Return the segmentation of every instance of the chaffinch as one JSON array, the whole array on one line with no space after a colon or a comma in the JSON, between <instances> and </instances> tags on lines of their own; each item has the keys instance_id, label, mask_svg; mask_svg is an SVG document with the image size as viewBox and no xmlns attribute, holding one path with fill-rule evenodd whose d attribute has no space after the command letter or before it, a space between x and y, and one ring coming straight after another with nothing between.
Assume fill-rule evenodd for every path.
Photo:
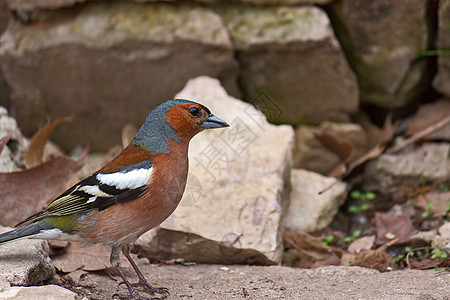
<instances>
[{"instance_id":1,"label":"chaffinch","mask_svg":"<svg viewBox=\"0 0 450 300\"><path fill-rule=\"evenodd\" d=\"M138 294L133 287L140 286L152 296L157 293L165 297L169 294L167 288L155 288L148 283L130 256L130 243L134 242L139 236L163 222L175 209L181 200L186 184L188 169L188 144L193 136L205 129L228 127L228 124L215 116L205 106L188 100L175 99L164 102L151 112L133 140L120 154L98 171L73 186L51 202L40 212L19 223L17 229L0 235L0 245L23 238L64 240L92 244L99 243L111 246L110 262L118 271L129 291L130 295L118 297L124 299L146 299ZM120 266L119 251L124 254L137 274L140 281L132 285L126 278Z\"/></svg>"}]
</instances>

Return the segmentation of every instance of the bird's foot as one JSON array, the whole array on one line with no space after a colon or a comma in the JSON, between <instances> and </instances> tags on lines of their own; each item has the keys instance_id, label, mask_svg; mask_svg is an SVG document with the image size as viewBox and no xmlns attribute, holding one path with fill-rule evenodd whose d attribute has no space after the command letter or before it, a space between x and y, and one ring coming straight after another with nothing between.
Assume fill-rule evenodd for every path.
<instances>
[{"instance_id":1,"label":"bird's foot","mask_svg":"<svg viewBox=\"0 0 450 300\"><path fill-rule=\"evenodd\" d=\"M122 300L161 300L166 298L154 297L149 298L147 297L143 297L136 292L129 295L114 294L113 297L113 299Z\"/></svg>"},{"instance_id":2,"label":"bird's foot","mask_svg":"<svg viewBox=\"0 0 450 300\"><path fill-rule=\"evenodd\" d=\"M157 294L161 295L162 299L164 299L169 296L169 291L167 288L163 287L152 287L146 280L144 281L140 280L136 283L131 283L131 286L134 287L141 287L143 290L145 292L153 296L153 295Z\"/></svg>"},{"instance_id":3,"label":"bird's foot","mask_svg":"<svg viewBox=\"0 0 450 300\"><path fill-rule=\"evenodd\" d=\"M130 283L131 287L135 288L139 287L142 288L144 292L152 296L156 294L160 295L159 297L155 298L149 298L152 299L166 299L169 295L169 291L167 288L163 287L154 287L149 284L146 280L140 280L136 283ZM120 284L126 284L125 282L121 282ZM130 297L133 297L133 295L130 295ZM140 297L142 296L138 295L136 295ZM137 299L142 299L140 298L136 298ZM148 299L146 298L141 298L144 299ZM130 299L134 299L134 298L130 298Z\"/></svg>"}]
</instances>

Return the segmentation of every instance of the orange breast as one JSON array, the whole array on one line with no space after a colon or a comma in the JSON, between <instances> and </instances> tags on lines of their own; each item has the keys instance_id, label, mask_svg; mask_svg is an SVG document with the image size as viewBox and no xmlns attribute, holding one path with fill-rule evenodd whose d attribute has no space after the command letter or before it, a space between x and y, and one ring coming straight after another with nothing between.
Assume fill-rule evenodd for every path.
<instances>
[{"instance_id":1,"label":"orange breast","mask_svg":"<svg viewBox=\"0 0 450 300\"><path fill-rule=\"evenodd\" d=\"M93 215L94 221L90 220L91 226L87 226L81 229L82 233L92 241L111 245L116 244L124 244L132 242L145 232L157 226L165 220L175 209L179 203L183 194L185 188L188 170L188 159L187 155L188 143L186 142L177 143L172 141L169 145L171 150L168 154L161 154L153 157L152 160L154 169L151 176L148 189L139 198L123 203L116 204Z\"/></svg>"}]
</instances>

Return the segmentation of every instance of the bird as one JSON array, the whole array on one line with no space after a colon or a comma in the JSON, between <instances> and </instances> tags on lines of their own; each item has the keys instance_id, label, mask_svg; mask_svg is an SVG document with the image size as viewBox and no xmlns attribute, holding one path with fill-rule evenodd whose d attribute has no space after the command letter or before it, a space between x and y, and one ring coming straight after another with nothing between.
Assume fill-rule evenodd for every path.
<instances>
[{"instance_id":1,"label":"bird","mask_svg":"<svg viewBox=\"0 0 450 300\"><path fill-rule=\"evenodd\" d=\"M15 229L0 235L0 245L25 238L50 240L59 240L82 243L87 246L100 243L111 247L110 261L113 268L117 270L128 290L129 295L113 295L121 299L162 299L154 296L158 294L165 299L169 294L168 289L151 286L130 256L130 244L144 233L160 224L171 215L180 202L185 189L188 172L188 148L190 140L197 134L204 130L228 127L227 123L212 114L206 106L189 100L181 99L173 99L164 102L151 111L131 142L122 152L100 169L71 187L53 200L41 211L20 222ZM120 251L126 257L138 276L138 283L130 283L120 265ZM142 297L134 288L140 287L153 298Z\"/></svg>"}]
</instances>

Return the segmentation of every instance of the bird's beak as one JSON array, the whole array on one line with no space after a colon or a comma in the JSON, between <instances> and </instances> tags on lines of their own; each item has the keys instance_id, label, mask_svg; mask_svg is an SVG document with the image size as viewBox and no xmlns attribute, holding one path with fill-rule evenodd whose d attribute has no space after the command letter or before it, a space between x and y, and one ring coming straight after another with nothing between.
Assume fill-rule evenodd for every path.
<instances>
[{"instance_id":1,"label":"bird's beak","mask_svg":"<svg viewBox=\"0 0 450 300\"><path fill-rule=\"evenodd\" d=\"M201 127L206 129L219 128L227 127L229 126L227 123L213 115L211 115L202 123Z\"/></svg>"}]
</instances>

